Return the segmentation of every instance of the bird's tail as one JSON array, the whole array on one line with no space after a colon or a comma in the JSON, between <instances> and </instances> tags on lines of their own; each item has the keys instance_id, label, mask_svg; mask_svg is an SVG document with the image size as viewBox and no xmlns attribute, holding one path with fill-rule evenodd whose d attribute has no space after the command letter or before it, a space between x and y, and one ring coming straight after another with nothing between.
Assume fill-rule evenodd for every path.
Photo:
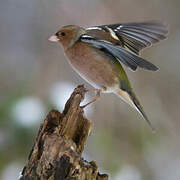
<instances>
[{"instance_id":1,"label":"bird's tail","mask_svg":"<svg viewBox=\"0 0 180 180\"><path fill-rule=\"evenodd\" d=\"M114 93L116 94L127 103L137 110L143 117L151 128L153 132L154 131L155 131L151 123L147 117L147 116L144 111L141 105L140 104L140 103L136 97L136 96L133 92L129 92L119 89Z\"/></svg>"}]
</instances>

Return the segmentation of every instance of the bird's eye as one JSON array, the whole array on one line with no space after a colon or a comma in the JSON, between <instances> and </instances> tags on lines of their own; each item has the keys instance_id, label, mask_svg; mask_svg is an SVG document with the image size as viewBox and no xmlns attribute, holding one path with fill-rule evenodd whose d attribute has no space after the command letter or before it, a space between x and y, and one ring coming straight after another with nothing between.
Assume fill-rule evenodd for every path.
<instances>
[{"instance_id":1,"label":"bird's eye","mask_svg":"<svg viewBox=\"0 0 180 180\"><path fill-rule=\"evenodd\" d=\"M61 36L65 36L67 34L65 32L61 32Z\"/></svg>"}]
</instances>

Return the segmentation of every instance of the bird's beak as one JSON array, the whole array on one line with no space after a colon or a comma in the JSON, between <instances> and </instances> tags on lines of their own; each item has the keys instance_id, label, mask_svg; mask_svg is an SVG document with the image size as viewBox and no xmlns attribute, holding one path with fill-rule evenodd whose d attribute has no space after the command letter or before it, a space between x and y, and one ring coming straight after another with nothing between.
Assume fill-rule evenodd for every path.
<instances>
[{"instance_id":1,"label":"bird's beak","mask_svg":"<svg viewBox=\"0 0 180 180\"><path fill-rule=\"evenodd\" d=\"M48 40L52 42L58 42L59 40L57 36L56 35L52 35Z\"/></svg>"}]
</instances>

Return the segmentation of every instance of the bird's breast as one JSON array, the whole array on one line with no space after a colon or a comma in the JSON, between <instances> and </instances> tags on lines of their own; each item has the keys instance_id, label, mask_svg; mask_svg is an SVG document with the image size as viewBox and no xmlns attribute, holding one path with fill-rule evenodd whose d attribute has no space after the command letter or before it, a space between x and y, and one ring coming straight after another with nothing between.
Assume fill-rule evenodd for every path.
<instances>
[{"instance_id":1,"label":"bird's breast","mask_svg":"<svg viewBox=\"0 0 180 180\"><path fill-rule=\"evenodd\" d=\"M78 42L70 48L65 51L70 63L75 70L78 74L92 85L97 88L105 88L109 89L115 86L119 83L119 80L116 72L111 61L110 57L107 56L102 52L86 43L80 42Z\"/></svg>"}]
</instances>

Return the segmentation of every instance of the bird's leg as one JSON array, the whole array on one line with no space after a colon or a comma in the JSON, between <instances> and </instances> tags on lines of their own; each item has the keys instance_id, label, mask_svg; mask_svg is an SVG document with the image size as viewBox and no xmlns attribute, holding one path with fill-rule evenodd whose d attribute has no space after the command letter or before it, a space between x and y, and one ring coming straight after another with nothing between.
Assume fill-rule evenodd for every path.
<instances>
[{"instance_id":1,"label":"bird's leg","mask_svg":"<svg viewBox=\"0 0 180 180\"><path fill-rule=\"evenodd\" d=\"M84 91L89 92L96 92L96 95L94 99L88 103L82 106L81 107L81 108L85 108L86 107L90 104L96 101L100 96L100 93L104 90L100 89L87 89Z\"/></svg>"}]
</instances>

